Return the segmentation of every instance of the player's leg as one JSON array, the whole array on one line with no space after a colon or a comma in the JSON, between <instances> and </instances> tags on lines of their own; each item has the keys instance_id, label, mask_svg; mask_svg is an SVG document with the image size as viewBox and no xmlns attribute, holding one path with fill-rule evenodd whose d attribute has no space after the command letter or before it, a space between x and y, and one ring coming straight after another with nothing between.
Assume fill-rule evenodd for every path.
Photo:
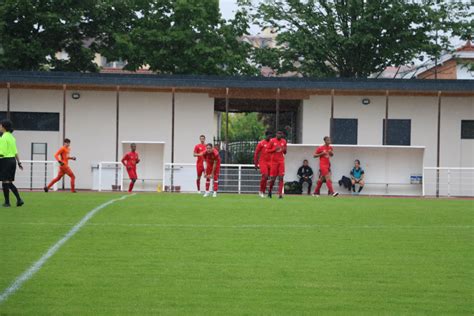
<instances>
[{"instance_id":1,"label":"player's leg","mask_svg":"<svg viewBox=\"0 0 474 316\"><path fill-rule=\"evenodd\" d=\"M326 182L326 184L328 188L329 194L335 197L340 193L336 192L335 193L332 183L331 177L331 173L329 170L329 173L325 176Z\"/></svg>"},{"instance_id":2,"label":"player's leg","mask_svg":"<svg viewBox=\"0 0 474 316\"><path fill-rule=\"evenodd\" d=\"M274 184L278 175L278 168L279 166L277 162L272 162L270 168L269 186L268 197L272 198L272 192Z\"/></svg>"},{"instance_id":3,"label":"player's leg","mask_svg":"<svg viewBox=\"0 0 474 316\"><path fill-rule=\"evenodd\" d=\"M9 190L13 193L16 198L17 202L17 206L22 206L24 203L20 196L18 190L14 184L16 169L16 162L15 158L6 158L5 160L7 172L6 175L6 181L5 182L8 187ZM9 201L9 196L8 199Z\"/></svg>"},{"instance_id":4,"label":"player's leg","mask_svg":"<svg viewBox=\"0 0 474 316\"><path fill-rule=\"evenodd\" d=\"M318 196L320 195L320 190L322 186L323 182L323 181L325 170L323 167L321 170L320 168L320 172L319 176L314 193L313 194L313 195Z\"/></svg>"},{"instance_id":5,"label":"player's leg","mask_svg":"<svg viewBox=\"0 0 474 316\"><path fill-rule=\"evenodd\" d=\"M45 192L48 192L54 185L56 183L62 179L65 174L64 169L61 167L60 166L58 174L44 189Z\"/></svg>"},{"instance_id":6,"label":"player's leg","mask_svg":"<svg viewBox=\"0 0 474 316\"><path fill-rule=\"evenodd\" d=\"M355 192L355 187L356 181L353 179L351 179L352 189L353 192Z\"/></svg>"},{"instance_id":7,"label":"player's leg","mask_svg":"<svg viewBox=\"0 0 474 316\"><path fill-rule=\"evenodd\" d=\"M218 164L214 172L213 179L213 197L216 197L217 195L219 180L220 169L220 165Z\"/></svg>"},{"instance_id":8,"label":"player's leg","mask_svg":"<svg viewBox=\"0 0 474 316\"><path fill-rule=\"evenodd\" d=\"M279 198L282 198L283 194L284 182L285 166L284 162L282 162L279 164L278 173L278 177L279 181L278 186L278 190Z\"/></svg>"},{"instance_id":9,"label":"player's leg","mask_svg":"<svg viewBox=\"0 0 474 316\"><path fill-rule=\"evenodd\" d=\"M127 169L130 180L130 184L129 185L128 192L132 192L137 179L137 177L136 168L131 168L133 169L128 170Z\"/></svg>"},{"instance_id":10,"label":"player's leg","mask_svg":"<svg viewBox=\"0 0 474 316\"><path fill-rule=\"evenodd\" d=\"M75 193L75 175L69 167L66 167L64 171L70 178L70 180L71 192Z\"/></svg>"},{"instance_id":11,"label":"player's leg","mask_svg":"<svg viewBox=\"0 0 474 316\"><path fill-rule=\"evenodd\" d=\"M206 181L205 186L205 192L204 197L205 197L209 196L210 182L210 176L212 172L212 166L207 166L205 172Z\"/></svg>"},{"instance_id":12,"label":"player's leg","mask_svg":"<svg viewBox=\"0 0 474 316\"><path fill-rule=\"evenodd\" d=\"M201 183L201 179L204 172L204 165L198 163L196 166L197 176L196 183L197 191L200 192Z\"/></svg>"},{"instance_id":13,"label":"player's leg","mask_svg":"<svg viewBox=\"0 0 474 316\"><path fill-rule=\"evenodd\" d=\"M269 166L267 163L264 162L260 164L261 179L260 184L260 196L263 197L266 191L267 183L269 176L270 167Z\"/></svg>"},{"instance_id":14,"label":"player's leg","mask_svg":"<svg viewBox=\"0 0 474 316\"><path fill-rule=\"evenodd\" d=\"M365 184L364 180L360 180L358 181L359 185L359 188L358 193L360 193L363 189Z\"/></svg>"}]
</instances>

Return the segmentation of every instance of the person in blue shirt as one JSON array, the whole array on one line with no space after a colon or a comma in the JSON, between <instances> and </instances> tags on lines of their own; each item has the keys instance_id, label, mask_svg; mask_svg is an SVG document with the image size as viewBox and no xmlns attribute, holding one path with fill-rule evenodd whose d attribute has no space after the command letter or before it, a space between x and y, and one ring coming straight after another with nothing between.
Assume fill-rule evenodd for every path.
<instances>
[{"instance_id":1,"label":"person in blue shirt","mask_svg":"<svg viewBox=\"0 0 474 316\"><path fill-rule=\"evenodd\" d=\"M360 193L361 192L363 188L365 183L364 181L365 173L363 169L361 168L360 164L360 160L356 159L354 163L354 168L350 171L352 185L352 189L355 194L356 190L355 192L356 186L356 184L359 184L359 188L358 193Z\"/></svg>"}]
</instances>

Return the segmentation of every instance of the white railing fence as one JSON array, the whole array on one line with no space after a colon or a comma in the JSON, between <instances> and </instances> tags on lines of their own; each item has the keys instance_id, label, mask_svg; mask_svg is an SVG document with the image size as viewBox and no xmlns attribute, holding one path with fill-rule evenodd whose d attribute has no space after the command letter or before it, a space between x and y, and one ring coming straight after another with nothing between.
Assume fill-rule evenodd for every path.
<instances>
[{"instance_id":1,"label":"white railing fence","mask_svg":"<svg viewBox=\"0 0 474 316\"><path fill-rule=\"evenodd\" d=\"M97 175L94 175L94 189L101 191L119 191L123 190L124 174L124 168L122 162L111 162L106 161L104 162L99 162L98 167L98 171Z\"/></svg>"},{"instance_id":2,"label":"white railing fence","mask_svg":"<svg viewBox=\"0 0 474 316\"><path fill-rule=\"evenodd\" d=\"M474 197L474 168L427 167L426 167L423 170L423 196L433 196Z\"/></svg>"},{"instance_id":3,"label":"white railing fence","mask_svg":"<svg viewBox=\"0 0 474 316\"><path fill-rule=\"evenodd\" d=\"M219 184L219 192L239 193L257 193L259 190L260 175L259 171L255 169L253 165L235 164L222 164L220 169ZM165 166L164 187L164 191L171 192L196 192L196 168L195 164L189 163L166 163ZM205 178L201 177L201 190L205 190Z\"/></svg>"},{"instance_id":4,"label":"white railing fence","mask_svg":"<svg viewBox=\"0 0 474 316\"><path fill-rule=\"evenodd\" d=\"M17 168L15 183L16 186L21 189L27 189L34 190L43 189L56 175L59 164L55 161L46 161L26 160L22 160L23 171ZM58 190L58 184L53 185L53 190Z\"/></svg>"}]
</instances>

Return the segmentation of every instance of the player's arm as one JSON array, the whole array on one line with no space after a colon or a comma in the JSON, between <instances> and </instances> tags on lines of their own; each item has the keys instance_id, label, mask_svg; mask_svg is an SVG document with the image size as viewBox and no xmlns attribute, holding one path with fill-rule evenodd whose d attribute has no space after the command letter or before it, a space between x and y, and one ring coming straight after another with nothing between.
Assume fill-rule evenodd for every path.
<instances>
[{"instance_id":1,"label":"player's arm","mask_svg":"<svg viewBox=\"0 0 474 316\"><path fill-rule=\"evenodd\" d=\"M137 153L137 157L136 164L140 163L141 160L140 159Z\"/></svg>"},{"instance_id":2,"label":"player's arm","mask_svg":"<svg viewBox=\"0 0 474 316\"><path fill-rule=\"evenodd\" d=\"M270 145L267 149L267 152L270 153L275 153L277 150L277 146L276 146L271 142L270 141Z\"/></svg>"},{"instance_id":3,"label":"player's arm","mask_svg":"<svg viewBox=\"0 0 474 316\"><path fill-rule=\"evenodd\" d=\"M196 157L200 156L204 156L204 155L206 152L206 150L203 151L199 153L194 153L195 158Z\"/></svg>"},{"instance_id":4,"label":"player's arm","mask_svg":"<svg viewBox=\"0 0 474 316\"><path fill-rule=\"evenodd\" d=\"M65 164L63 162L62 160L63 150L62 148L60 149L56 152L54 156L56 160L61 166Z\"/></svg>"},{"instance_id":5,"label":"player's arm","mask_svg":"<svg viewBox=\"0 0 474 316\"><path fill-rule=\"evenodd\" d=\"M323 151L316 151L313 156L313 158L318 158L324 155L326 153Z\"/></svg>"},{"instance_id":6,"label":"player's arm","mask_svg":"<svg viewBox=\"0 0 474 316\"><path fill-rule=\"evenodd\" d=\"M20 169L21 170L23 170L23 167L19 157L18 153L16 153L15 156L18 166Z\"/></svg>"},{"instance_id":7,"label":"player's arm","mask_svg":"<svg viewBox=\"0 0 474 316\"><path fill-rule=\"evenodd\" d=\"M260 155L260 153L262 149L262 147L260 143L258 143L255 150L254 157L254 164L257 169L258 165L258 159Z\"/></svg>"},{"instance_id":8,"label":"player's arm","mask_svg":"<svg viewBox=\"0 0 474 316\"><path fill-rule=\"evenodd\" d=\"M198 149L197 145L194 149L193 154L194 157L197 157L202 156Z\"/></svg>"},{"instance_id":9,"label":"player's arm","mask_svg":"<svg viewBox=\"0 0 474 316\"><path fill-rule=\"evenodd\" d=\"M127 167L128 159L127 155L124 155L122 159L121 160L122 164L126 167Z\"/></svg>"}]
</instances>

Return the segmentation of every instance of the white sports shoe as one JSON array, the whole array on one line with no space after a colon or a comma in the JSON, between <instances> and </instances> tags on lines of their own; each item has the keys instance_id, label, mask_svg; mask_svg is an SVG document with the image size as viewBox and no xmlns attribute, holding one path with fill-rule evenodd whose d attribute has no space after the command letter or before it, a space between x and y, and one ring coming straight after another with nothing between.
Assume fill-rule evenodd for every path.
<instances>
[{"instance_id":1,"label":"white sports shoe","mask_svg":"<svg viewBox=\"0 0 474 316\"><path fill-rule=\"evenodd\" d=\"M316 197L318 198L321 196L318 194L314 194L313 192L312 197Z\"/></svg>"},{"instance_id":2,"label":"white sports shoe","mask_svg":"<svg viewBox=\"0 0 474 316\"><path fill-rule=\"evenodd\" d=\"M209 197L210 193L211 192L204 192L206 193L202 196L205 197Z\"/></svg>"},{"instance_id":3,"label":"white sports shoe","mask_svg":"<svg viewBox=\"0 0 474 316\"><path fill-rule=\"evenodd\" d=\"M262 198L266 197L264 196L266 195L262 192L259 192L259 196Z\"/></svg>"},{"instance_id":4,"label":"white sports shoe","mask_svg":"<svg viewBox=\"0 0 474 316\"><path fill-rule=\"evenodd\" d=\"M336 197L340 194L338 192L334 192L332 195L334 197Z\"/></svg>"},{"instance_id":5,"label":"white sports shoe","mask_svg":"<svg viewBox=\"0 0 474 316\"><path fill-rule=\"evenodd\" d=\"M215 198L217 197L217 192L213 192L212 197Z\"/></svg>"}]
</instances>

